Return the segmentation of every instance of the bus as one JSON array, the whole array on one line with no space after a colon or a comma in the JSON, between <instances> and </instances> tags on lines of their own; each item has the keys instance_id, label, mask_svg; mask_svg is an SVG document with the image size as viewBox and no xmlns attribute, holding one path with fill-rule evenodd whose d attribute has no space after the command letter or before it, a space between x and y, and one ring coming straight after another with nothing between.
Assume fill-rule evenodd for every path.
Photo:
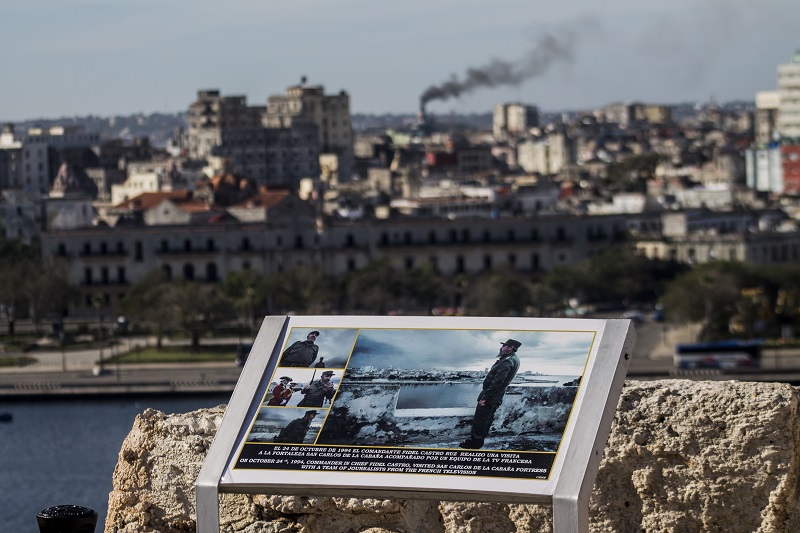
<instances>
[{"instance_id":1,"label":"bus","mask_svg":"<svg viewBox=\"0 0 800 533\"><path fill-rule=\"evenodd\" d=\"M674 354L674 366L679 369L719 369L723 370L740 369L751 369L760 367L762 350L760 341L741 341L732 340L726 341L684 344L676 344Z\"/></svg>"}]
</instances>

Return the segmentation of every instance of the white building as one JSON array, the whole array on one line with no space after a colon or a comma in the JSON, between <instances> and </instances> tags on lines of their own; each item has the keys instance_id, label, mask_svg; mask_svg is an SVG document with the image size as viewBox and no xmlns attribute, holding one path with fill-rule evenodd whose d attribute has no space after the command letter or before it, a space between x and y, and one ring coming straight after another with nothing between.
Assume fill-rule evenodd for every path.
<instances>
[{"instance_id":1,"label":"white building","mask_svg":"<svg viewBox=\"0 0 800 533\"><path fill-rule=\"evenodd\" d=\"M129 177L124 183L111 186L111 204L116 205L147 192L159 192L162 188L162 173L158 171L151 171L139 172L135 171L130 173Z\"/></svg>"},{"instance_id":2,"label":"white building","mask_svg":"<svg viewBox=\"0 0 800 533\"><path fill-rule=\"evenodd\" d=\"M745 153L746 184L748 188L758 191L778 194L782 194L784 189L783 170L780 147L778 146L756 149L749 149Z\"/></svg>"},{"instance_id":3,"label":"white building","mask_svg":"<svg viewBox=\"0 0 800 533\"><path fill-rule=\"evenodd\" d=\"M778 66L778 80L779 105L777 119L777 130L783 138L800 139L800 50L794 56L791 63Z\"/></svg>"},{"instance_id":4,"label":"white building","mask_svg":"<svg viewBox=\"0 0 800 533\"><path fill-rule=\"evenodd\" d=\"M761 147L766 146L775 139L777 124L777 117L780 104L780 93L777 91L761 91L756 94L756 108L754 129L756 146Z\"/></svg>"},{"instance_id":5,"label":"white building","mask_svg":"<svg viewBox=\"0 0 800 533\"><path fill-rule=\"evenodd\" d=\"M552 175L557 174L568 164L575 161L573 143L566 135L559 133L549 134L545 139L534 141L530 140L520 144L517 149L517 162L522 169L529 173L537 173L545 175Z\"/></svg>"},{"instance_id":6,"label":"white building","mask_svg":"<svg viewBox=\"0 0 800 533\"><path fill-rule=\"evenodd\" d=\"M493 134L496 140L504 140L509 138L518 137L527 134L530 129L538 126L538 109L534 106L526 105L519 103L506 103L497 105L494 110L493 119Z\"/></svg>"}]
</instances>

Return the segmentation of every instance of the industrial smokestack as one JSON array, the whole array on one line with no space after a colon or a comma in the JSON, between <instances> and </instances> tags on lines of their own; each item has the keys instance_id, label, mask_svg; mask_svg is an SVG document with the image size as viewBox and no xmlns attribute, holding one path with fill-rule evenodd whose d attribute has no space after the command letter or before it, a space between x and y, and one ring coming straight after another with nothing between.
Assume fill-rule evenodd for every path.
<instances>
[{"instance_id":1,"label":"industrial smokestack","mask_svg":"<svg viewBox=\"0 0 800 533\"><path fill-rule=\"evenodd\" d=\"M572 31L565 31L563 36L547 34L538 39L535 46L521 59L515 62L508 62L494 58L487 66L468 69L463 79L459 79L454 75L452 79L439 85L432 86L425 90L420 98L420 108L423 113L426 103L433 100L444 100L454 97L458 97L479 88L488 88L506 85L516 86L525 81L545 73L552 65L561 62L571 62L573 58L573 46L574 36Z\"/></svg>"}]
</instances>

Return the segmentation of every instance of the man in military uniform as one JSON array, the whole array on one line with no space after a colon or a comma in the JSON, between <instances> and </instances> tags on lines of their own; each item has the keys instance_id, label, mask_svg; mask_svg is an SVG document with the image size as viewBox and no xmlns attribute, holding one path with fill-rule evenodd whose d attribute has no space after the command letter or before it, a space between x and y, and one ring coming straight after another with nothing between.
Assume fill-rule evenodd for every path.
<instances>
[{"instance_id":1,"label":"man in military uniform","mask_svg":"<svg viewBox=\"0 0 800 533\"><path fill-rule=\"evenodd\" d=\"M331 400L335 392L334 386L331 382L331 378L334 373L333 371L324 371L321 376L317 381L308 383L300 391L304 396L297 405L301 407L322 407L325 400Z\"/></svg>"},{"instance_id":2,"label":"man in military uniform","mask_svg":"<svg viewBox=\"0 0 800 533\"><path fill-rule=\"evenodd\" d=\"M268 406L285 406L288 402L294 392L290 386L292 378L287 376L280 377L280 383L272 390L272 397L267 403Z\"/></svg>"},{"instance_id":3,"label":"man in military uniform","mask_svg":"<svg viewBox=\"0 0 800 533\"><path fill-rule=\"evenodd\" d=\"M302 367L309 368L316 359L320 348L314 342L319 335L319 331L312 331L307 336L306 341L296 341L283 352L279 366L288 367Z\"/></svg>"},{"instance_id":4,"label":"man in military uniform","mask_svg":"<svg viewBox=\"0 0 800 533\"><path fill-rule=\"evenodd\" d=\"M317 414L317 410L310 410L305 412L304 416L294 420L281 430L279 434L275 437L274 442L281 443L287 443L302 444L310 427L311 422Z\"/></svg>"},{"instance_id":5,"label":"man in military uniform","mask_svg":"<svg viewBox=\"0 0 800 533\"><path fill-rule=\"evenodd\" d=\"M470 437L460 444L460 448L477 449L482 447L491 427L496 411L501 404L506 390L518 371L520 364L516 351L522 344L518 341L510 339L502 343L497 359L484 379L482 391L479 395L471 431Z\"/></svg>"}]
</instances>

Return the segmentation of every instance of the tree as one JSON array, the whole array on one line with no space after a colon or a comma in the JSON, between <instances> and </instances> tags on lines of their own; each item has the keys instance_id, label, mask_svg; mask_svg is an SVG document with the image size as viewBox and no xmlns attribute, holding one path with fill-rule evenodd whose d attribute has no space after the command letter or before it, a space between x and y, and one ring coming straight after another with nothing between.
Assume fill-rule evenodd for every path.
<instances>
[{"instance_id":1,"label":"tree","mask_svg":"<svg viewBox=\"0 0 800 533\"><path fill-rule=\"evenodd\" d=\"M29 306L30 318L34 325L37 333L39 333L42 321L49 319L60 323L69 305L79 294L78 289L71 285L65 270L53 264L49 264L43 267L33 268L25 273L25 278L22 285L25 298Z\"/></svg>"},{"instance_id":2,"label":"tree","mask_svg":"<svg viewBox=\"0 0 800 533\"><path fill-rule=\"evenodd\" d=\"M26 285L30 274L38 271L42 268L39 250L38 246L24 244L19 241L0 238L0 280L0 308L6 316L8 335L13 336L15 332L15 325L16 317L21 313L27 311L29 307L27 297L29 291Z\"/></svg>"},{"instance_id":3,"label":"tree","mask_svg":"<svg viewBox=\"0 0 800 533\"><path fill-rule=\"evenodd\" d=\"M662 300L668 317L677 322L700 322L702 327L699 337L704 340L714 340L728 337L731 318L736 314L738 301L747 277L747 267L739 263L716 262L701 265L680 276L670 283Z\"/></svg>"},{"instance_id":4,"label":"tree","mask_svg":"<svg viewBox=\"0 0 800 533\"><path fill-rule=\"evenodd\" d=\"M524 314L533 302L530 284L513 272L498 272L488 276L475 279L470 283L470 288L465 297L465 306L470 314L474 314L482 316L519 316Z\"/></svg>"},{"instance_id":5,"label":"tree","mask_svg":"<svg viewBox=\"0 0 800 533\"><path fill-rule=\"evenodd\" d=\"M150 325L155 330L158 348L161 348L165 327L171 320L171 312L166 302L167 291L170 284L164 272L160 269L155 269L149 272L128 290L120 303L120 308L131 322Z\"/></svg>"},{"instance_id":6,"label":"tree","mask_svg":"<svg viewBox=\"0 0 800 533\"><path fill-rule=\"evenodd\" d=\"M429 313L434 306L440 303L445 293L443 281L441 277L437 275L433 267L430 263L425 263L420 266L406 271L401 276L402 294L416 306L425 308Z\"/></svg>"},{"instance_id":7,"label":"tree","mask_svg":"<svg viewBox=\"0 0 800 533\"><path fill-rule=\"evenodd\" d=\"M262 296L267 303L267 308L281 313L290 312L320 314L329 310L336 296L336 282L322 273L319 269L314 269L304 266L299 266L290 270L268 276L258 286L257 295Z\"/></svg>"},{"instance_id":8,"label":"tree","mask_svg":"<svg viewBox=\"0 0 800 533\"><path fill-rule=\"evenodd\" d=\"M663 292L666 283L676 277L679 273L687 270L688 266L675 262L648 258L638 253L632 246L622 245L611 248L596 256L588 258L568 267L556 267L544 277L544 282L551 290L560 295L564 302L572 298L589 303L610 303L624 305L630 305L634 303L654 303Z\"/></svg>"},{"instance_id":9,"label":"tree","mask_svg":"<svg viewBox=\"0 0 800 533\"><path fill-rule=\"evenodd\" d=\"M235 316L235 310L232 301L226 297L217 285L208 285L195 282L184 281L179 283L173 283L168 286L165 296L166 306L170 311L170 322L189 335L192 353L196 351L200 344L200 337L205 333L211 332L218 327Z\"/></svg>"},{"instance_id":10,"label":"tree","mask_svg":"<svg viewBox=\"0 0 800 533\"><path fill-rule=\"evenodd\" d=\"M263 281L263 277L253 270L247 269L239 271L230 272L223 281L221 287L222 291L227 297L231 299L234 305L239 312L240 316L244 316L248 327L252 333L255 309L258 301L259 286Z\"/></svg>"},{"instance_id":11,"label":"tree","mask_svg":"<svg viewBox=\"0 0 800 533\"><path fill-rule=\"evenodd\" d=\"M392 267L389 259L381 259L369 263L364 267L348 274L344 282L344 298L347 308L356 312L363 312L371 314L385 314L391 309L399 308L398 301L404 291L401 278Z\"/></svg>"}]
</instances>

